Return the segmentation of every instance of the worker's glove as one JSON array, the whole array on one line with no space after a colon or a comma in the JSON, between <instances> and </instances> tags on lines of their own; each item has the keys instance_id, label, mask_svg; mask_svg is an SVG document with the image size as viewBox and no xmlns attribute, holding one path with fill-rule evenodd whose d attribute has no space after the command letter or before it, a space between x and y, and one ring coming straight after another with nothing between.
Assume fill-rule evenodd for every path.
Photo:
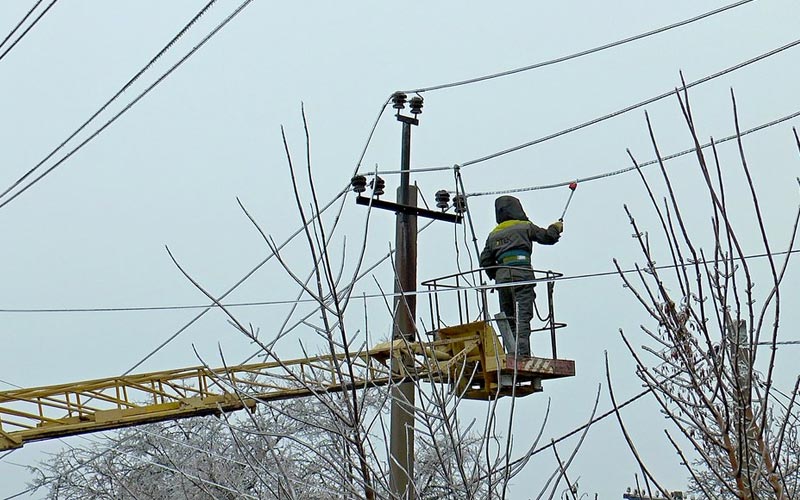
<instances>
[{"instance_id":1,"label":"worker's glove","mask_svg":"<svg viewBox=\"0 0 800 500\"><path fill-rule=\"evenodd\" d=\"M558 232L560 235L563 231L563 222L561 221L557 221L553 223L552 222L551 227L554 227Z\"/></svg>"}]
</instances>

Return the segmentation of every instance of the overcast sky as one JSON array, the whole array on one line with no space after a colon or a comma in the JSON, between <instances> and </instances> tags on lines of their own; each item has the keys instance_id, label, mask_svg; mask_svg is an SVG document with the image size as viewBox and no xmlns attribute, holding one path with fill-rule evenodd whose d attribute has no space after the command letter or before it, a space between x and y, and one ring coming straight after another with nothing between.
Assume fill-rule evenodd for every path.
<instances>
[{"instance_id":1,"label":"overcast sky","mask_svg":"<svg viewBox=\"0 0 800 500\"><path fill-rule=\"evenodd\" d=\"M93 140L0 210L0 308L4 310L188 305L205 303L204 297L176 270L164 246L212 293L223 294L270 252L237 204L237 197L279 244L299 228L280 131L283 125L297 164L304 167L303 103L310 128L314 177L323 204L333 199L349 181L381 108L392 91L424 88L534 64L649 31L728 4L724 2L465 2L252 2L205 45ZM690 83L797 40L800 4L787 0L756 0L707 19L592 55L488 81L427 92L419 126L413 130L412 168L451 167L538 139L670 91L680 84L680 70ZM205 5L205 1L59 1L0 62L0 193L43 160L129 80ZM0 312L0 390L117 375L131 368L192 319L198 310L62 313ZM614 276L565 281L556 286L556 316L569 324L559 337L559 355L577 361L577 377L545 383L545 392L517 401L516 442L530 442L550 397L552 408L544 439L557 438L586 421L599 384L603 385L599 412L609 409L603 357L607 350L619 400L642 390L617 330L622 328L643 344L637 326L649 320ZM592 126L460 170L469 193L541 186L593 176L631 166L626 147L642 162L654 158L643 113L647 109L664 155L693 146L674 95ZM569 276L611 271L614 256L627 268L642 260L622 206L626 203L646 229L659 232L636 172L580 183L567 215L561 243L535 251L534 268L557 270ZM692 88L690 97L701 137L723 137L734 133L730 89L736 92L741 125L745 129L800 111L798 46ZM800 160L791 130L800 120L794 119L750 135L744 141L771 237L784 250L798 199ZM616 423L609 419L594 426L570 471L586 493L619 498L637 470ZM214 311L201 318L136 369L150 371L198 364L193 347L214 365L220 345L229 360L246 358L254 349ZM129 104L240 5L240 1L220 0L137 82L36 173L51 166ZM642 454L670 489L684 489L687 476L661 430L667 424L645 399L624 412ZM462 270L475 261L470 235L440 222L419 237L419 280L458 272L456 244ZM693 231L700 241L709 231L709 215L696 163L690 154L667 163ZM269 262L227 298L233 302L294 300L299 293L276 262ZM389 109L381 116L360 170L398 168L400 128ZM0 499L24 489L28 477L21 465L34 464L63 443L32 443L0 460ZM348 197L334 240L350 270L364 237L365 210ZM559 218L570 191L563 187L519 193L532 221L545 225ZM747 211L735 145L719 146L734 192L742 194L741 223L746 254L764 251ZM375 212L368 227L366 265L384 256L394 241L393 215ZM260 327L264 336L280 327L289 305L237 308L242 320ZM538 458L514 481L513 498L524 498L554 467L550 456ZM494 224L493 195L470 197L471 217L480 245ZM452 169L413 176L429 203L438 189L455 189ZM34 1L0 2L0 37L12 30ZM390 325L382 298L367 300L373 338L386 338ZM785 361L800 353L800 346L779 348L778 386L786 388L798 371ZM299 238L285 250L301 275L310 270ZM316 341L299 328L279 348L286 357L298 356L297 340ZM797 300L798 271L790 268L785 303ZM383 289L391 289L391 267L385 263L373 273ZM372 275L356 286L356 295L380 292ZM465 402L464 418L484 416L485 405ZM798 312L787 307L782 324L796 324ZM537 336L533 350L548 354L549 342ZM400 179L386 174L387 193L392 194ZM784 328L785 340L799 339L796 329ZM73 437L64 443L79 447L88 441ZM353 307L353 322L363 314L361 305Z\"/></svg>"}]
</instances>

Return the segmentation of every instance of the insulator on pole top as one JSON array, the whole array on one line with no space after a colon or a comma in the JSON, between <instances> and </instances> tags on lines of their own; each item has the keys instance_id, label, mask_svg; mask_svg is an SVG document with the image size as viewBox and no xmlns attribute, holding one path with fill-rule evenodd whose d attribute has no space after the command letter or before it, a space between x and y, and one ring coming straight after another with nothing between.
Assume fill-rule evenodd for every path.
<instances>
[{"instance_id":1,"label":"insulator on pole top","mask_svg":"<svg viewBox=\"0 0 800 500\"><path fill-rule=\"evenodd\" d=\"M372 182L371 180L371 185L373 189L373 194L376 198L384 194L385 182L382 178L376 175Z\"/></svg>"},{"instance_id":2,"label":"insulator on pole top","mask_svg":"<svg viewBox=\"0 0 800 500\"><path fill-rule=\"evenodd\" d=\"M353 191L359 195L366 190L366 177L362 175L355 175L351 180L351 184Z\"/></svg>"},{"instance_id":3,"label":"insulator on pole top","mask_svg":"<svg viewBox=\"0 0 800 500\"><path fill-rule=\"evenodd\" d=\"M399 110L404 109L407 97L406 93L401 92L397 92L393 94L391 99L393 104L393 108Z\"/></svg>"},{"instance_id":4,"label":"insulator on pole top","mask_svg":"<svg viewBox=\"0 0 800 500\"><path fill-rule=\"evenodd\" d=\"M465 195L461 194L458 194L453 197L453 203L454 211L458 214L462 214L467 212L467 204Z\"/></svg>"},{"instance_id":5,"label":"insulator on pole top","mask_svg":"<svg viewBox=\"0 0 800 500\"><path fill-rule=\"evenodd\" d=\"M450 193L445 190L440 190L435 193L435 197L436 205L439 208L443 211L447 209L449 205L450 197Z\"/></svg>"},{"instance_id":6,"label":"insulator on pole top","mask_svg":"<svg viewBox=\"0 0 800 500\"><path fill-rule=\"evenodd\" d=\"M417 115L422 112L423 102L423 98L419 96L416 96L411 98L409 102L410 110L411 114Z\"/></svg>"}]
</instances>

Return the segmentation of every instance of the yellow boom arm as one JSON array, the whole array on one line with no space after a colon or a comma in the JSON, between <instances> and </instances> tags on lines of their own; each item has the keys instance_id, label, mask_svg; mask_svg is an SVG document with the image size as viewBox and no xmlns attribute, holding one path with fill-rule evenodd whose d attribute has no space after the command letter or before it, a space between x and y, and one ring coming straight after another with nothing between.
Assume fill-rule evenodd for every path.
<instances>
[{"instance_id":1,"label":"yellow boom arm","mask_svg":"<svg viewBox=\"0 0 800 500\"><path fill-rule=\"evenodd\" d=\"M542 389L532 381L574 375L574 361L534 358L517 361L506 359L490 324L479 322L439 330L433 342L421 343L391 342L347 356L342 354L242 365L213 369L202 366L0 392L0 450L20 447L27 442L119 428L146 423L214 414L254 407L258 402L385 385L393 381L412 379L448 383L465 398L490 399L513 393L499 382L502 374L515 373L514 395L521 396Z\"/></svg>"}]
</instances>

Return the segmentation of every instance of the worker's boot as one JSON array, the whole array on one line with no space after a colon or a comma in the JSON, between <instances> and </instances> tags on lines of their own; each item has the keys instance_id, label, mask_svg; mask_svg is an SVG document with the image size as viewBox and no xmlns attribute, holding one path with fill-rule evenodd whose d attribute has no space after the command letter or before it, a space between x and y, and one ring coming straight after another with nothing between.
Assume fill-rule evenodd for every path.
<instances>
[{"instance_id":1,"label":"worker's boot","mask_svg":"<svg viewBox=\"0 0 800 500\"><path fill-rule=\"evenodd\" d=\"M530 344L530 331L526 332L520 332L519 337L517 343L516 355L519 357L532 357L531 349Z\"/></svg>"}]
</instances>

